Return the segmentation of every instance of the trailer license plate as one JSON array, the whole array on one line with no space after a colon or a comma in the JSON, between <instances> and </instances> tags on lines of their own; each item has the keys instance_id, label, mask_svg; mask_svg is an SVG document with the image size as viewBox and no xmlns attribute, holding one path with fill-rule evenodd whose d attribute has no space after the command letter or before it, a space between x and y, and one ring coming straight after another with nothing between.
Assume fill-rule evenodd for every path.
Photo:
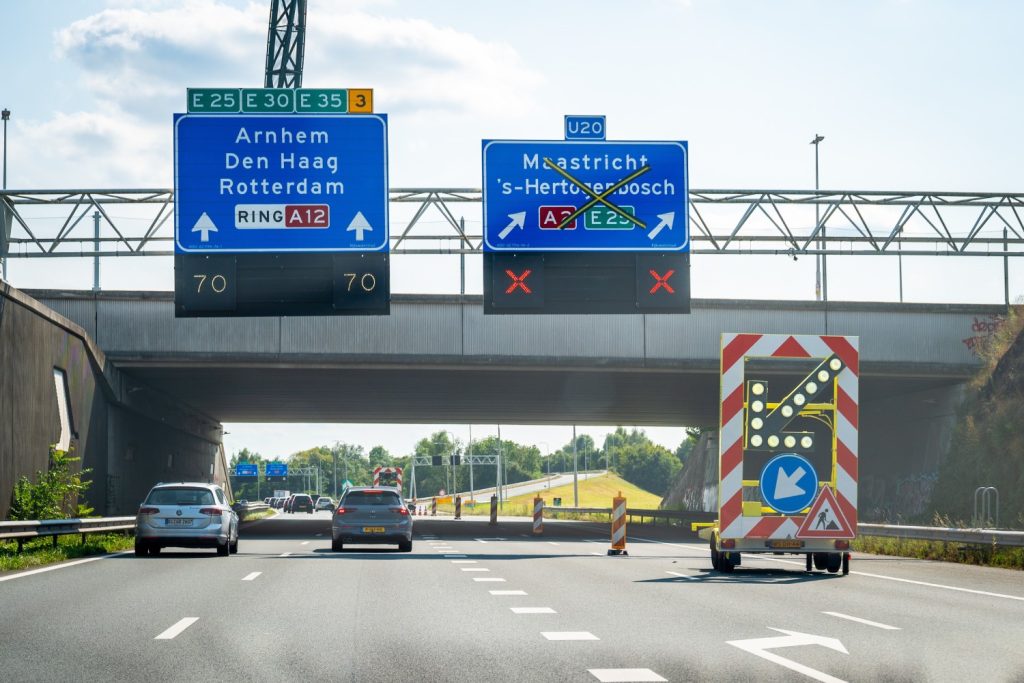
<instances>
[{"instance_id":1,"label":"trailer license plate","mask_svg":"<svg viewBox=\"0 0 1024 683\"><path fill-rule=\"evenodd\" d=\"M768 544L770 548L776 549L803 548L803 542L796 539L784 539L782 540L777 540L769 541Z\"/></svg>"},{"instance_id":2,"label":"trailer license plate","mask_svg":"<svg viewBox=\"0 0 1024 683\"><path fill-rule=\"evenodd\" d=\"M381 534L385 533L384 527L363 527L363 532L369 534Z\"/></svg>"}]
</instances>

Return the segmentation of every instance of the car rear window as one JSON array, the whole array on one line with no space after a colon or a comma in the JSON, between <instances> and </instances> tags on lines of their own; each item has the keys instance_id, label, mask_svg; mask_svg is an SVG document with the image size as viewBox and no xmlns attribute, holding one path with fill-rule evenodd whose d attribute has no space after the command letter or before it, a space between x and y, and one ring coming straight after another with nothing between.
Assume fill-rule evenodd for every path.
<instances>
[{"instance_id":1,"label":"car rear window","mask_svg":"<svg viewBox=\"0 0 1024 683\"><path fill-rule=\"evenodd\" d=\"M214 504L214 495L209 489L191 488L162 488L153 490L147 499L146 504L153 505L179 505L186 506L209 505Z\"/></svg>"},{"instance_id":2,"label":"car rear window","mask_svg":"<svg viewBox=\"0 0 1024 683\"><path fill-rule=\"evenodd\" d=\"M354 491L347 494L343 501L343 505L352 507L373 505L386 506L393 506L402 505L397 493L381 491Z\"/></svg>"},{"instance_id":3,"label":"car rear window","mask_svg":"<svg viewBox=\"0 0 1024 683\"><path fill-rule=\"evenodd\" d=\"M309 496L305 495L299 495L295 497L295 502L311 502L311 498Z\"/></svg>"}]
</instances>

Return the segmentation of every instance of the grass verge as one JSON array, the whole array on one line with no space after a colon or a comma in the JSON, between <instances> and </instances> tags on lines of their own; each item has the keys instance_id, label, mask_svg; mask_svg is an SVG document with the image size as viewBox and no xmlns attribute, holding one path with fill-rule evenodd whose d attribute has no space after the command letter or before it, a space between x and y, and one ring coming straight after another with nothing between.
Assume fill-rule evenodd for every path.
<instances>
[{"instance_id":1,"label":"grass verge","mask_svg":"<svg viewBox=\"0 0 1024 683\"><path fill-rule=\"evenodd\" d=\"M961 563L967 564L1024 570L1024 548L1004 548L948 542L890 538L886 537L861 536L851 544L854 550L865 553Z\"/></svg>"},{"instance_id":2,"label":"grass verge","mask_svg":"<svg viewBox=\"0 0 1024 683\"><path fill-rule=\"evenodd\" d=\"M17 553L17 543L13 541L0 543L0 572L22 570L88 556L100 555L128 550L134 548L134 536L119 534L90 534L86 536L86 542L82 544L79 535L72 534L58 537L58 545L53 547L51 538L40 538L25 542L23 552Z\"/></svg>"},{"instance_id":3,"label":"grass verge","mask_svg":"<svg viewBox=\"0 0 1024 683\"><path fill-rule=\"evenodd\" d=\"M275 515L274 511L270 509L253 511L252 511L245 514L241 521L246 522L267 518Z\"/></svg>"}]
</instances>

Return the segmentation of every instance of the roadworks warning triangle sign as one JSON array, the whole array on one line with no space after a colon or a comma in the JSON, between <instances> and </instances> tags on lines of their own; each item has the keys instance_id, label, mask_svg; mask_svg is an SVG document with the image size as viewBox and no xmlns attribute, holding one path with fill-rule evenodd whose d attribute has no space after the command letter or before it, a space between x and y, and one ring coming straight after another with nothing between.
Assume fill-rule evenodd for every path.
<instances>
[{"instance_id":1,"label":"roadworks warning triangle sign","mask_svg":"<svg viewBox=\"0 0 1024 683\"><path fill-rule=\"evenodd\" d=\"M855 534L840 508L832 491L829 486L823 486L820 492L796 534L796 538L854 538Z\"/></svg>"}]
</instances>

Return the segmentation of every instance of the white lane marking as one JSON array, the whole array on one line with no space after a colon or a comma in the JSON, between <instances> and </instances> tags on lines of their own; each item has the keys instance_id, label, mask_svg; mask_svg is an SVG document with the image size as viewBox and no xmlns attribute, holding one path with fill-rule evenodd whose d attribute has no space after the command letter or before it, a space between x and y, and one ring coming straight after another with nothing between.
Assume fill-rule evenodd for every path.
<instances>
[{"instance_id":1,"label":"white lane marking","mask_svg":"<svg viewBox=\"0 0 1024 683\"><path fill-rule=\"evenodd\" d=\"M3 582L19 578L61 569L96 561L108 559L114 557L130 554L134 551L125 551L68 562L46 567L25 571L10 575L0 577L0 582Z\"/></svg>"},{"instance_id":2,"label":"white lane marking","mask_svg":"<svg viewBox=\"0 0 1024 683\"><path fill-rule=\"evenodd\" d=\"M872 621L836 612L824 611L823 614L824 614L870 626L886 630L901 630L901 628Z\"/></svg>"},{"instance_id":3,"label":"white lane marking","mask_svg":"<svg viewBox=\"0 0 1024 683\"><path fill-rule=\"evenodd\" d=\"M477 567L464 567L459 569L464 572L488 572L491 570L487 568Z\"/></svg>"},{"instance_id":4,"label":"white lane marking","mask_svg":"<svg viewBox=\"0 0 1024 683\"><path fill-rule=\"evenodd\" d=\"M476 564L478 560L461 559L452 560L452 564ZM449 556L444 556L447 557Z\"/></svg>"},{"instance_id":5,"label":"white lane marking","mask_svg":"<svg viewBox=\"0 0 1024 683\"><path fill-rule=\"evenodd\" d=\"M589 632L543 632L540 634L548 640L557 641L595 641L600 639Z\"/></svg>"},{"instance_id":6,"label":"white lane marking","mask_svg":"<svg viewBox=\"0 0 1024 683\"><path fill-rule=\"evenodd\" d=\"M1024 596L1019 596L946 585L909 579L856 571L851 571L850 575L855 575L934 588L953 591L1024 602ZM763 556L757 553L752 559L787 564L797 566L806 566L804 561L795 561ZM671 546L683 549L696 551L695 547L633 536L632 540ZM699 553L698 557L707 557L707 549Z\"/></svg>"},{"instance_id":7,"label":"white lane marking","mask_svg":"<svg viewBox=\"0 0 1024 683\"><path fill-rule=\"evenodd\" d=\"M311 542L309 541L304 541L299 544L301 545L307 545Z\"/></svg>"},{"instance_id":8,"label":"white lane marking","mask_svg":"<svg viewBox=\"0 0 1024 683\"><path fill-rule=\"evenodd\" d=\"M496 596L523 596L527 595L527 592L522 590L490 590L489 593Z\"/></svg>"},{"instance_id":9,"label":"white lane marking","mask_svg":"<svg viewBox=\"0 0 1024 683\"><path fill-rule=\"evenodd\" d=\"M244 577L241 581L252 581L258 577L263 572L252 572Z\"/></svg>"},{"instance_id":10,"label":"white lane marking","mask_svg":"<svg viewBox=\"0 0 1024 683\"><path fill-rule=\"evenodd\" d=\"M194 623L198 621L198 617L188 617L182 619L155 637L154 639L165 640L169 640L174 638Z\"/></svg>"},{"instance_id":11,"label":"white lane marking","mask_svg":"<svg viewBox=\"0 0 1024 683\"><path fill-rule=\"evenodd\" d=\"M731 641L726 642L749 653L809 677L822 683L847 683L840 679L769 651L778 648L817 645L848 655L848 651L838 639L769 627L771 630L787 634L783 636L779 636Z\"/></svg>"},{"instance_id":12,"label":"white lane marking","mask_svg":"<svg viewBox=\"0 0 1024 683\"><path fill-rule=\"evenodd\" d=\"M556 611L549 607L511 607L510 610L515 614L556 614Z\"/></svg>"},{"instance_id":13,"label":"white lane marking","mask_svg":"<svg viewBox=\"0 0 1024 683\"><path fill-rule=\"evenodd\" d=\"M556 546L561 545L557 542L550 541L546 542L551 545L555 545Z\"/></svg>"},{"instance_id":14,"label":"white lane marking","mask_svg":"<svg viewBox=\"0 0 1024 683\"><path fill-rule=\"evenodd\" d=\"M666 573L674 576L690 580L695 580L699 577L695 576L686 575L681 573L670 571L666 571Z\"/></svg>"},{"instance_id":15,"label":"white lane marking","mask_svg":"<svg viewBox=\"0 0 1024 683\"><path fill-rule=\"evenodd\" d=\"M501 537L494 537L492 538L475 538L476 541L485 544L491 542L496 542L505 541L508 539Z\"/></svg>"},{"instance_id":16,"label":"white lane marking","mask_svg":"<svg viewBox=\"0 0 1024 683\"><path fill-rule=\"evenodd\" d=\"M606 553L594 552L589 553L592 555L598 556L602 556L606 555Z\"/></svg>"},{"instance_id":17,"label":"white lane marking","mask_svg":"<svg viewBox=\"0 0 1024 683\"><path fill-rule=\"evenodd\" d=\"M280 557L287 557L291 555L291 552L285 552L280 555Z\"/></svg>"},{"instance_id":18,"label":"white lane marking","mask_svg":"<svg viewBox=\"0 0 1024 683\"><path fill-rule=\"evenodd\" d=\"M649 669L587 669L600 683L629 683L666 682L667 680Z\"/></svg>"},{"instance_id":19,"label":"white lane marking","mask_svg":"<svg viewBox=\"0 0 1024 683\"><path fill-rule=\"evenodd\" d=\"M476 582L503 582L507 581L503 578L489 577L475 577L473 580Z\"/></svg>"}]
</instances>

